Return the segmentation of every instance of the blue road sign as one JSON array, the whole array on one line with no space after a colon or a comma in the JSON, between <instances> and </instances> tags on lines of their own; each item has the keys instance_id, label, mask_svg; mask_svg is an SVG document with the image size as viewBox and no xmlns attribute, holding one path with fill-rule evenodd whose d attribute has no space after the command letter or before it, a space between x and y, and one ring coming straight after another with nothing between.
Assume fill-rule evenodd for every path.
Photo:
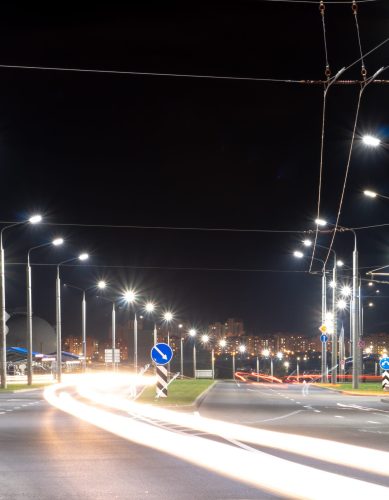
<instances>
[{"instance_id":1,"label":"blue road sign","mask_svg":"<svg viewBox=\"0 0 389 500\"><path fill-rule=\"evenodd\" d=\"M381 369L385 371L388 370L389 370L389 357L385 357L379 360L381 361L379 362Z\"/></svg>"},{"instance_id":2,"label":"blue road sign","mask_svg":"<svg viewBox=\"0 0 389 500\"><path fill-rule=\"evenodd\" d=\"M328 340L328 336L324 334L323 333L320 337L320 339L322 343L326 343Z\"/></svg>"},{"instance_id":3,"label":"blue road sign","mask_svg":"<svg viewBox=\"0 0 389 500\"><path fill-rule=\"evenodd\" d=\"M151 350L151 358L156 364L160 365L164 365L170 362L173 356L173 352L171 348L168 344L164 343L156 343Z\"/></svg>"}]
</instances>

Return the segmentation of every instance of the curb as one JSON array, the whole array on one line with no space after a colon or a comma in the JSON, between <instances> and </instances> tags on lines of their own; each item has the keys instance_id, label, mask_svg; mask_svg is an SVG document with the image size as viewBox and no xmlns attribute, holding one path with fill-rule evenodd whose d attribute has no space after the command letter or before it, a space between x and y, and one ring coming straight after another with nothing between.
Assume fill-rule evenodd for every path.
<instances>
[{"instance_id":1,"label":"curb","mask_svg":"<svg viewBox=\"0 0 389 500\"><path fill-rule=\"evenodd\" d=\"M327 390L343 394L355 396L372 396L380 397L384 396L388 398L389 399L389 393L387 396L377 392L362 392L364 391L358 392L354 392L343 390L327 387L325 387L315 386L323 390ZM389 400L388 401L384 401L389 403Z\"/></svg>"},{"instance_id":2,"label":"curb","mask_svg":"<svg viewBox=\"0 0 389 500\"><path fill-rule=\"evenodd\" d=\"M199 407L205 398L208 392L216 385L217 381L214 381L213 383L198 396L197 397L192 404L194 406L197 408Z\"/></svg>"},{"instance_id":3,"label":"curb","mask_svg":"<svg viewBox=\"0 0 389 500\"><path fill-rule=\"evenodd\" d=\"M381 399L381 402L388 404L389 404L389 398L384 398L386 399Z\"/></svg>"}]
</instances>

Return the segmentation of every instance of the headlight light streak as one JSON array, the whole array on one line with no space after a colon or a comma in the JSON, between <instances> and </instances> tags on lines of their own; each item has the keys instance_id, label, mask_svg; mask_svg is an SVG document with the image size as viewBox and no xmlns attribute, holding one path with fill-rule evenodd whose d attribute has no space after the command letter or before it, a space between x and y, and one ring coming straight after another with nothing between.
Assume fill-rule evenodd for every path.
<instances>
[{"instance_id":1,"label":"headlight light streak","mask_svg":"<svg viewBox=\"0 0 389 500\"><path fill-rule=\"evenodd\" d=\"M388 477L388 467L389 453L368 448L341 443L329 440L248 427L243 425L225 422L217 420L174 411L134 402L109 394L102 394L95 391L88 385L81 383L77 385L77 390L81 396L94 402L103 405L119 410L136 414L208 433L265 447L274 448L328 462L350 467Z\"/></svg>"},{"instance_id":2,"label":"headlight light streak","mask_svg":"<svg viewBox=\"0 0 389 500\"><path fill-rule=\"evenodd\" d=\"M320 500L328 500L328 488L337 492L338 497L347 497L352 490L355 498L367 498L381 494L383 499L387 493L387 488L370 483L337 475L275 457L262 452L241 449L201 437L175 433L94 407L89 406L72 398L70 394L63 392L66 388L65 384L45 388L45 397L48 402L57 408L107 431L141 445L163 452L238 481L290 497ZM328 487L321 487L317 485L327 485Z\"/></svg>"}]
</instances>

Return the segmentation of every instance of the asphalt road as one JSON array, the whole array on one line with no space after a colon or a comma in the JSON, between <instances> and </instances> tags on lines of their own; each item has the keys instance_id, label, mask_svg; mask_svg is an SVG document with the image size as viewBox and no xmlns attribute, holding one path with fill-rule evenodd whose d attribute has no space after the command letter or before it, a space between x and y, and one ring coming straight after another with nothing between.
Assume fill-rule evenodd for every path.
<instances>
[{"instance_id":1,"label":"asphalt road","mask_svg":"<svg viewBox=\"0 0 389 500\"><path fill-rule=\"evenodd\" d=\"M197 499L263 499L285 497L250 485L169 454L133 442L53 407L44 400L41 391L13 394L0 394L0 499L9 500L18 499L170 499L174 500ZM301 385L274 385L238 384L231 382L219 382L205 397L197 409L201 416L242 424L254 429L266 429L323 438L389 452L389 405L382 403L379 398L347 396L310 387L308 395L303 395ZM256 453L279 458L292 462L389 488L389 478L367 471L350 469L346 464L342 465L326 462L280 450L242 443L225 440L220 437L149 419L144 425L166 432L166 448L169 452L169 437L195 439L198 435L203 440L232 447L247 455L247 467L251 456ZM126 419L129 427L140 421L132 415L110 409L112 413ZM353 498L359 498L356 484L356 491L349 491ZM185 413L193 415L196 409L188 408ZM266 474L266 468L258 469L258 474ZM280 482L285 471L279 470ZM287 498L298 498L293 494Z\"/></svg>"}]
</instances>

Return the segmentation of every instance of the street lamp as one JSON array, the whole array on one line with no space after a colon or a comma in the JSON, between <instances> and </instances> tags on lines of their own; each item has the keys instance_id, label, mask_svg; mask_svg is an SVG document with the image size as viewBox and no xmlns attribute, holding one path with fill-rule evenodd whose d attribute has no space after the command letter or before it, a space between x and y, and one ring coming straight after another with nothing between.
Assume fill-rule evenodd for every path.
<instances>
[{"instance_id":1,"label":"street lamp","mask_svg":"<svg viewBox=\"0 0 389 500\"><path fill-rule=\"evenodd\" d=\"M61 323L61 292L60 271L60 267L64 264L72 262L76 260L85 261L90 257L87 253L82 253L77 257L72 258L61 262L57 264L56 287L56 320L57 354L57 382L60 383L62 376L62 346Z\"/></svg>"},{"instance_id":2,"label":"street lamp","mask_svg":"<svg viewBox=\"0 0 389 500\"><path fill-rule=\"evenodd\" d=\"M197 334L197 333L196 329L192 329L194 328L190 329L188 333L193 339L193 365L194 375L194 379L196 379L196 347L195 338Z\"/></svg>"},{"instance_id":3,"label":"street lamp","mask_svg":"<svg viewBox=\"0 0 389 500\"><path fill-rule=\"evenodd\" d=\"M371 135L364 135L362 138L362 142L367 146L373 147L377 147L379 146L381 142L380 139Z\"/></svg>"},{"instance_id":4,"label":"street lamp","mask_svg":"<svg viewBox=\"0 0 389 500\"><path fill-rule=\"evenodd\" d=\"M52 245L56 247L61 246L65 241L61 238L56 238L52 241L39 245L33 247L28 250L27 255L27 267L26 271L27 281L27 343L26 341L27 349L27 380L28 386L32 384L33 371L32 368L32 286L31 275L30 256L31 252L37 249Z\"/></svg>"},{"instance_id":5,"label":"street lamp","mask_svg":"<svg viewBox=\"0 0 389 500\"><path fill-rule=\"evenodd\" d=\"M168 311L167 311L163 313L163 319L167 324L167 330L168 328L167 335L167 342L169 346L170 344L170 336L169 325L173 318L174 317L172 312Z\"/></svg>"},{"instance_id":6,"label":"street lamp","mask_svg":"<svg viewBox=\"0 0 389 500\"><path fill-rule=\"evenodd\" d=\"M33 215L28 219L20 222L14 223L4 227L0 230L0 354L1 358L0 363L1 388L7 388L7 369L6 352L7 348L6 337L7 332L6 325L5 295L5 257L3 245L3 234L5 230L21 225L29 223L34 224L41 222L42 218L40 215Z\"/></svg>"},{"instance_id":7,"label":"street lamp","mask_svg":"<svg viewBox=\"0 0 389 500\"><path fill-rule=\"evenodd\" d=\"M102 290L106 288L106 281L100 280L97 284L87 288L83 288L76 286L72 284L65 283L64 286L80 291L82 294L82 354L83 358L82 363L83 372L87 371L86 370L86 356L87 358L86 351L86 293L90 290L98 288L98 289Z\"/></svg>"},{"instance_id":8,"label":"street lamp","mask_svg":"<svg viewBox=\"0 0 389 500\"><path fill-rule=\"evenodd\" d=\"M151 316L155 311L156 307L154 303L150 301L148 301L145 305L144 310L145 308L146 313L150 315ZM154 345L158 344L157 343L157 326L155 320L154 322L153 339Z\"/></svg>"},{"instance_id":9,"label":"street lamp","mask_svg":"<svg viewBox=\"0 0 389 500\"><path fill-rule=\"evenodd\" d=\"M138 338L137 331L137 316L136 311L134 305L134 329L133 327L134 335L134 368L135 374L137 374L138 368L138 351L137 342ZM128 303L129 307L130 305L135 303L137 296L137 294L132 290L126 290L123 295L124 300Z\"/></svg>"}]
</instances>

